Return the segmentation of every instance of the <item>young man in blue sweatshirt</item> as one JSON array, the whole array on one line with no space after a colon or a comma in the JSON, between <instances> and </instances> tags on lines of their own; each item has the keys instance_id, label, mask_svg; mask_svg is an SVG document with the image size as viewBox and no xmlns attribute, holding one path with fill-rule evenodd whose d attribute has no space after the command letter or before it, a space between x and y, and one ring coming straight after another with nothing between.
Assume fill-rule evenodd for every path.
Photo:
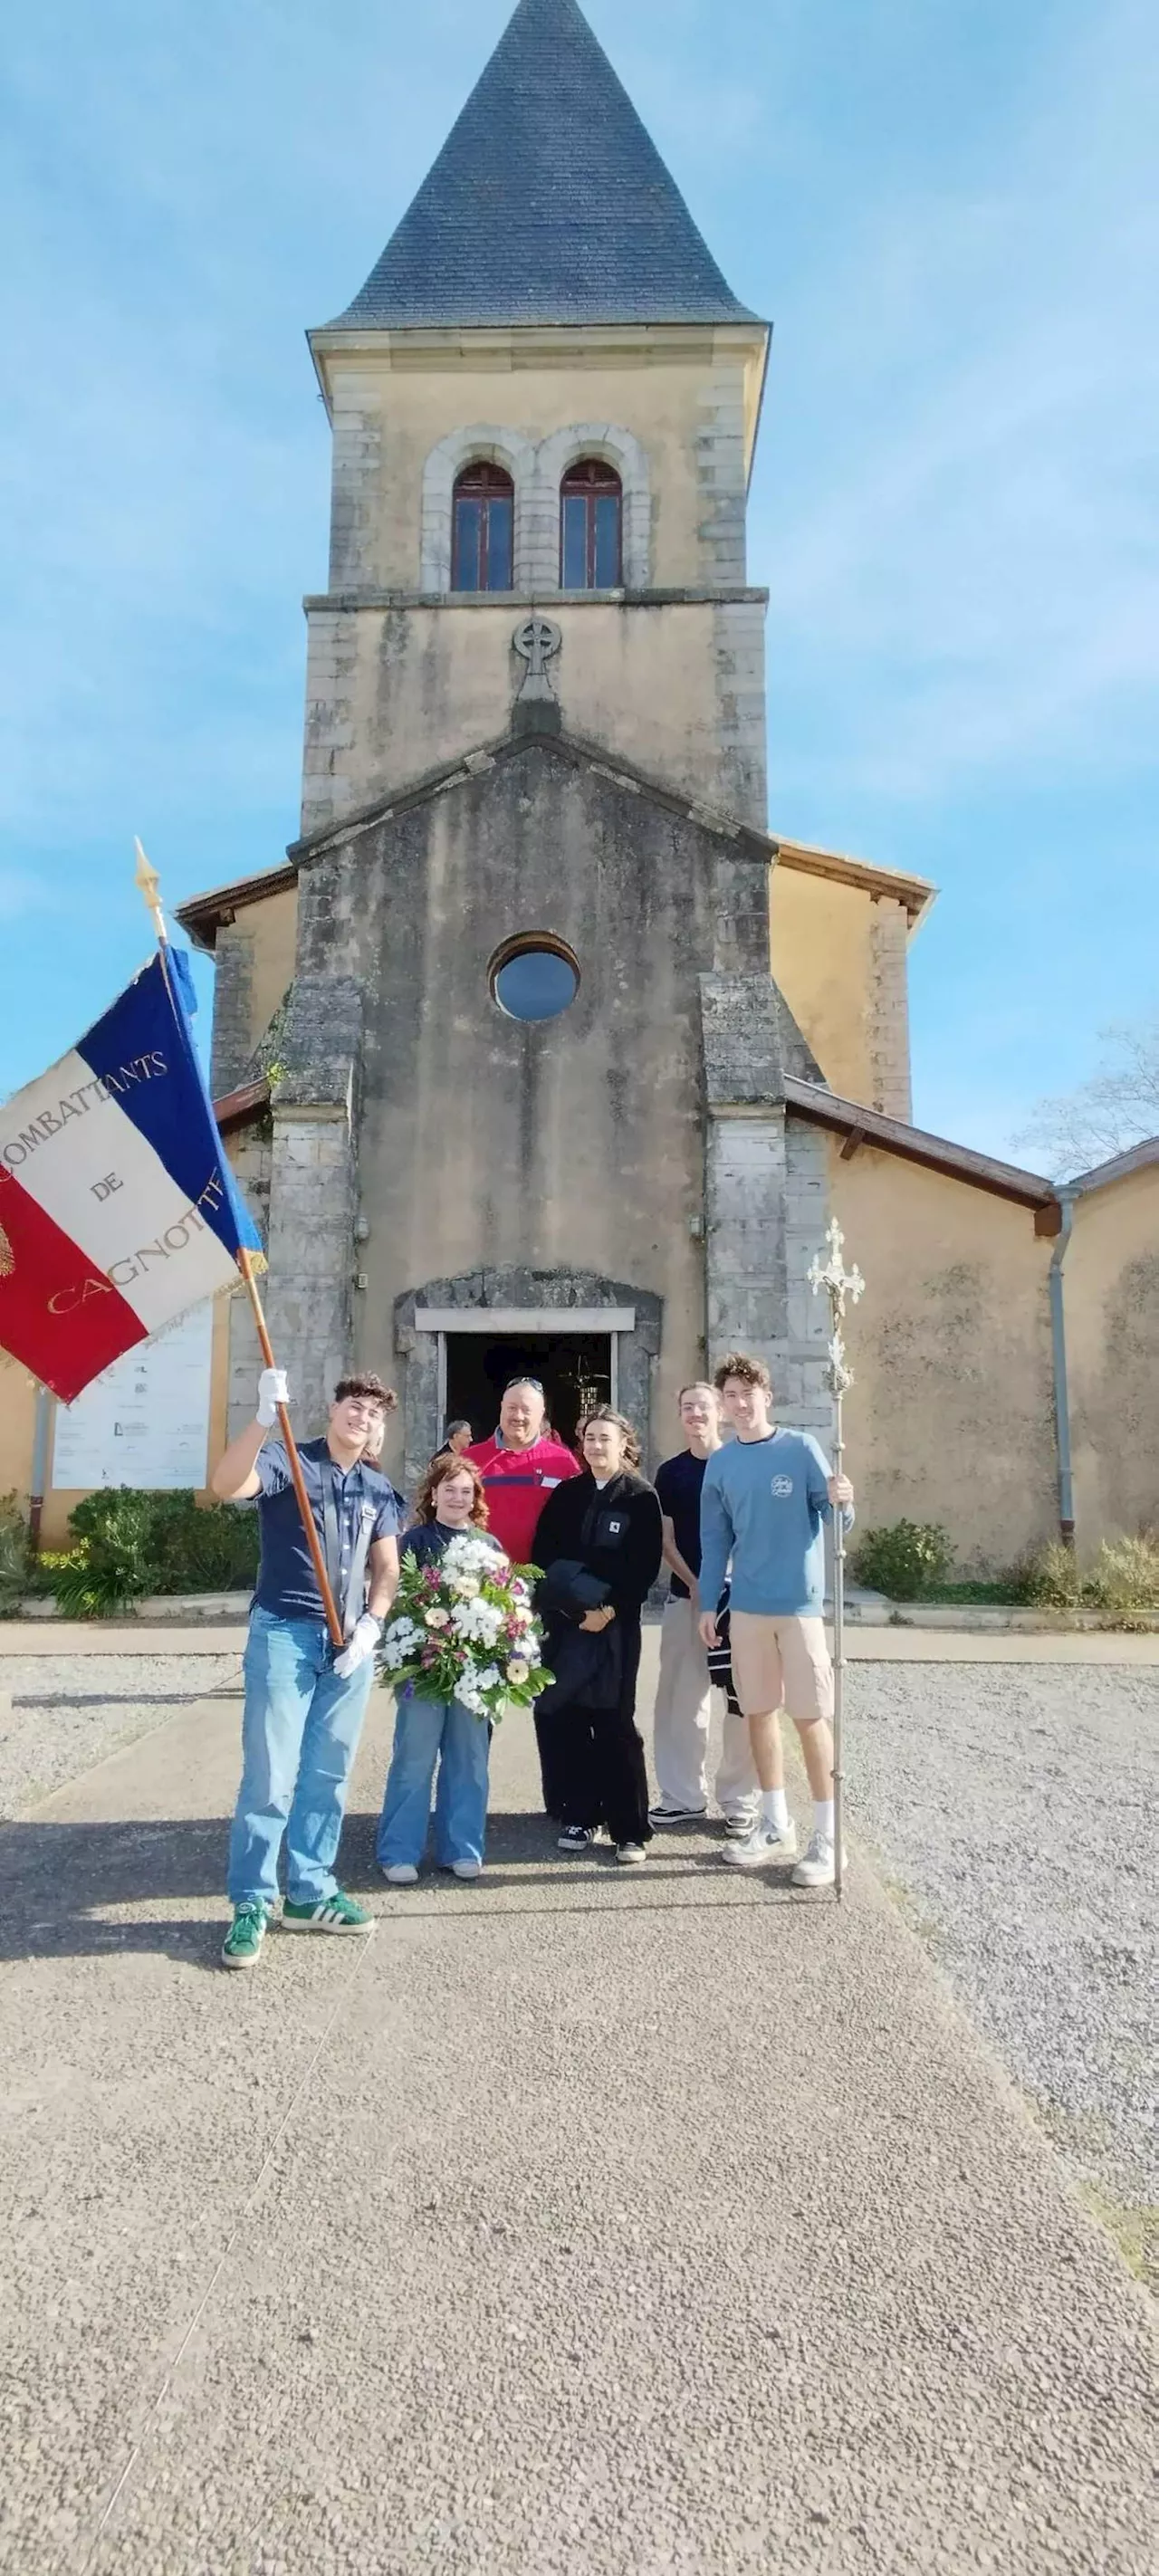
<instances>
[{"instance_id":1,"label":"young man in blue sweatshirt","mask_svg":"<svg viewBox=\"0 0 1159 2576\"><path fill-rule=\"evenodd\" d=\"M786 1704L798 1732L814 1804L814 1829L807 1851L793 1871L793 1884L814 1888L833 1884L835 1873L832 1734L833 1677L823 1624L824 1568L822 1525L840 1507L848 1527L853 1521L853 1489L847 1478L834 1477L817 1442L807 1433L777 1427L772 1418L772 1382L762 1361L731 1353L714 1374L724 1413L737 1436L708 1460L701 1495L701 1600L717 1601L731 1560L731 1651L734 1688L748 1722L753 1758L761 1789L761 1812L751 1836L726 1845L721 1857L735 1866L751 1867L796 1857L797 1843L785 1796L778 1712ZM715 1617L705 1610L698 1625L706 1648L717 1644Z\"/></svg>"}]
</instances>

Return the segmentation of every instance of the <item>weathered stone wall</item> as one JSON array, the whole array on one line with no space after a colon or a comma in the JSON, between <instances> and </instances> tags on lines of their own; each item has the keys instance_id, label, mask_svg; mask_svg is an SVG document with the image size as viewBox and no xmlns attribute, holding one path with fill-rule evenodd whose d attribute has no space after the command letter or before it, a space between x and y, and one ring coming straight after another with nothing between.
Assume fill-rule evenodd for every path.
<instances>
[{"instance_id":1,"label":"weathered stone wall","mask_svg":"<svg viewBox=\"0 0 1159 2576\"><path fill-rule=\"evenodd\" d=\"M310 601L302 830L313 833L505 731L520 672L510 645L515 626L536 604L532 597L439 602L415 593L408 597ZM650 775L763 829L766 821L764 650L765 593L741 591L727 598L704 592L671 597L550 597L540 600L563 630L563 647L553 673L568 730L620 753Z\"/></svg>"},{"instance_id":2,"label":"weathered stone wall","mask_svg":"<svg viewBox=\"0 0 1159 2576\"><path fill-rule=\"evenodd\" d=\"M1159 1529L1159 1167L1152 1165L1078 1200L1063 1273L1077 1545L1088 1558L1103 1537Z\"/></svg>"},{"instance_id":3,"label":"weathered stone wall","mask_svg":"<svg viewBox=\"0 0 1159 2576\"><path fill-rule=\"evenodd\" d=\"M357 1127L359 1203L371 1234L357 1261L369 1284L356 1300L357 1356L389 1370L396 1301L427 1281L510 1267L543 1275L595 1272L658 1298L664 1323L654 1396L667 1420L679 1383L705 1366L703 1085L698 976L717 962L717 921L747 974L764 972L768 938L764 855L620 788L611 776L534 739L516 756L307 860L301 877L298 994L345 977L360 988L365 1020ZM536 1025L509 1020L489 997L488 962L504 937L539 928L572 946L583 976L577 1001L560 1018ZM296 1223L312 1230L318 1182L304 1166ZM279 1182L275 1174L272 1262L278 1277ZM294 1331L310 1330L304 1303Z\"/></svg>"},{"instance_id":4,"label":"weathered stone wall","mask_svg":"<svg viewBox=\"0 0 1159 2576\"><path fill-rule=\"evenodd\" d=\"M866 1146L843 1160L838 1139L827 1139L831 1200L846 1237L846 1263L857 1261L868 1281L865 1297L849 1311L847 1341L856 1380L845 1405L850 1472L858 1488L860 1525L866 1530L905 1518L945 1525L963 1567L1001 1569L1057 1532L1057 1488L1047 1276L1051 1245L1034 1234L1033 1211Z\"/></svg>"}]
</instances>

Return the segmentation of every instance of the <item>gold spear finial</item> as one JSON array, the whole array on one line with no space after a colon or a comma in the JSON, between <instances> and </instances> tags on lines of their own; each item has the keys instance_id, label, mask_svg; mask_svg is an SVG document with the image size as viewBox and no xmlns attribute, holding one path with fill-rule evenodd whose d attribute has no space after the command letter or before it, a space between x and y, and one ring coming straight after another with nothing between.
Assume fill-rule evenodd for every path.
<instances>
[{"instance_id":1,"label":"gold spear finial","mask_svg":"<svg viewBox=\"0 0 1159 2576\"><path fill-rule=\"evenodd\" d=\"M148 860L138 837L133 841L137 858L135 882L152 917L157 938L162 945L166 944L167 935L159 891L160 879Z\"/></svg>"}]
</instances>

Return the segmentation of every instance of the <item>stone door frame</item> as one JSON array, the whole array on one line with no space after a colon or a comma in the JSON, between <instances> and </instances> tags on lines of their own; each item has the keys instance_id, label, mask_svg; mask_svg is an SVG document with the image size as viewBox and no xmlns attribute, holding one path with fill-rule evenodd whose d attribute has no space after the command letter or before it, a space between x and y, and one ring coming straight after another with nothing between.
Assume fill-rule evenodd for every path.
<instances>
[{"instance_id":1,"label":"stone door frame","mask_svg":"<svg viewBox=\"0 0 1159 2576\"><path fill-rule=\"evenodd\" d=\"M395 1347L406 1362L404 1404L405 1480L409 1492L418 1481L441 1435L446 1405L447 1335L474 1331L497 1336L607 1334L610 1338L612 1401L633 1423L647 1455L650 1431L653 1364L660 1348L662 1301L656 1294L587 1272L479 1271L430 1282L395 1301Z\"/></svg>"}]
</instances>

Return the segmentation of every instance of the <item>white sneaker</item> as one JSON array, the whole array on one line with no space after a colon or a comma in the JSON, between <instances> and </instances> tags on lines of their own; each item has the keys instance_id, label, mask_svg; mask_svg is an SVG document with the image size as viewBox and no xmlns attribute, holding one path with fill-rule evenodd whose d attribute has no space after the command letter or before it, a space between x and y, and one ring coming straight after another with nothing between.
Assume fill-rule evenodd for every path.
<instances>
[{"instance_id":1,"label":"white sneaker","mask_svg":"<svg viewBox=\"0 0 1159 2576\"><path fill-rule=\"evenodd\" d=\"M760 1818L749 1812L742 1812L724 1817L725 1835L732 1840L747 1840L755 1830Z\"/></svg>"},{"instance_id":2,"label":"white sneaker","mask_svg":"<svg viewBox=\"0 0 1159 2576\"><path fill-rule=\"evenodd\" d=\"M819 1888L833 1885L835 1880L835 1845L832 1838L815 1830L810 1840L805 1854L792 1873L792 1884L808 1888ZM847 1866L847 1855L843 1847L842 1861L843 1871Z\"/></svg>"},{"instance_id":3,"label":"white sneaker","mask_svg":"<svg viewBox=\"0 0 1159 2576\"><path fill-rule=\"evenodd\" d=\"M382 1874L387 1883L398 1886L409 1886L417 1883L419 1874L417 1867L410 1864L401 1863L388 1866L383 1869Z\"/></svg>"},{"instance_id":4,"label":"white sneaker","mask_svg":"<svg viewBox=\"0 0 1159 2576\"><path fill-rule=\"evenodd\" d=\"M616 1853L617 1862L630 1865L642 1863L646 1858L646 1848L637 1842L627 1842L617 1846Z\"/></svg>"},{"instance_id":5,"label":"white sneaker","mask_svg":"<svg viewBox=\"0 0 1159 2576\"><path fill-rule=\"evenodd\" d=\"M461 1880L474 1880L481 1874L482 1864L480 1860L470 1857L454 1861L451 1865L452 1874Z\"/></svg>"},{"instance_id":6,"label":"white sneaker","mask_svg":"<svg viewBox=\"0 0 1159 2576\"><path fill-rule=\"evenodd\" d=\"M798 1847L795 1827L792 1823L782 1832L761 1818L742 1840L727 1840L720 1853L720 1860L735 1867L754 1868L774 1865L795 1859Z\"/></svg>"}]
</instances>

